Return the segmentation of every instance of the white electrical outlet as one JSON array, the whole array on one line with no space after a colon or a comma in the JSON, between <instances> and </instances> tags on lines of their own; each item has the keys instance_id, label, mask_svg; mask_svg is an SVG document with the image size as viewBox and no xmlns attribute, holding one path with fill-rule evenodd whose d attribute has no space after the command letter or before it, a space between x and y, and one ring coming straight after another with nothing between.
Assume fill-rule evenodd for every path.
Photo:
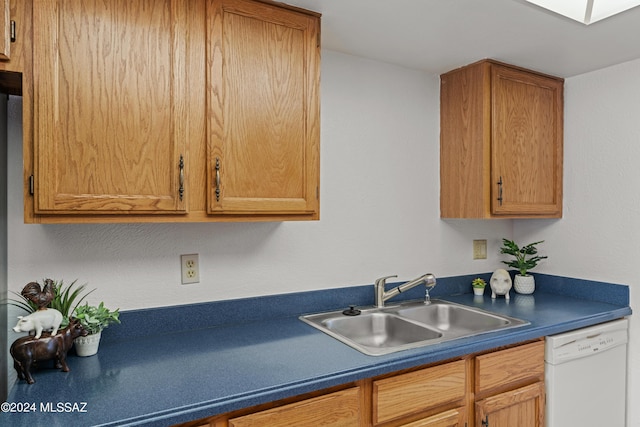
<instances>
[{"instance_id":1,"label":"white electrical outlet","mask_svg":"<svg viewBox=\"0 0 640 427\"><path fill-rule=\"evenodd\" d=\"M200 279L199 270L199 254L189 254L187 255L181 255L181 270L182 284L199 283Z\"/></svg>"}]
</instances>

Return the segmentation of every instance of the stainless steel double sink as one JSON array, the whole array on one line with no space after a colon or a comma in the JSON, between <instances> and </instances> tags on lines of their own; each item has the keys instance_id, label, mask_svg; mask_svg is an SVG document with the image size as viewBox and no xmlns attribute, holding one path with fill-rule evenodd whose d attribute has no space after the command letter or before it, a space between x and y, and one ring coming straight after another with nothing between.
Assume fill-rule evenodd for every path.
<instances>
[{"instance_id":1,"label":"stainless steel double sink","mask_svg":"<svg viewBox=\"0 0 640 427\"><path fill-rule=\"evenodd\" d=\"M361 309L359 315L345 315L342 310L301 316L301 320L365 354L375 356L387 354L403 350L421 347L470 336L527 325L529 322L442 300L435 299L426 305L423 301L411 301L387 307Z\"/></svg>"}]
</instances>

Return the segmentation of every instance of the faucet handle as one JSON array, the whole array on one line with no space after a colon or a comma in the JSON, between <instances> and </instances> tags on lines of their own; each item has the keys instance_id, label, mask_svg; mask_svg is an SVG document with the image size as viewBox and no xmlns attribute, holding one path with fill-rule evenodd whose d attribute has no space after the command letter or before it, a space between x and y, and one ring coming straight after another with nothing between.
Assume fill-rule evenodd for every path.
<instances>
[{"instance_id":1,"label":"faucet handle","mask_svg":"<svg viewBox=\"0 0 640 427\"><path fill-rule=\"evenodd\" d=\"M390 275L388 276L387 276L376 279L375 284L376 287L380 287L384 288L387 279L392 278L397 278L397 275Z\"/></svg>"}]
</instances>

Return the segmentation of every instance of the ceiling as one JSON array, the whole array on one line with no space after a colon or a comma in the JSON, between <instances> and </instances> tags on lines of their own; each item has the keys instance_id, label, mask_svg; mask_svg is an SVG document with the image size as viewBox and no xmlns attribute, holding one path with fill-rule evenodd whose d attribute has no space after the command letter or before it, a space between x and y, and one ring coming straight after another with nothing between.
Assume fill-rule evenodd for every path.
<instances>
[{"instance_id":1,"label":"ceiling","mask_svg":"<svg viewBox=\"0 0 640 427\"><path fill-rule=\"evenodd\" d=\"M281 0L286 3L322 13L322 43L324 48L438 74L484 58L490 58L561 77L570 77L634 59L640 58L640 7L587 26L556 14L522 0Z\"/></svg>"}]
</instances>

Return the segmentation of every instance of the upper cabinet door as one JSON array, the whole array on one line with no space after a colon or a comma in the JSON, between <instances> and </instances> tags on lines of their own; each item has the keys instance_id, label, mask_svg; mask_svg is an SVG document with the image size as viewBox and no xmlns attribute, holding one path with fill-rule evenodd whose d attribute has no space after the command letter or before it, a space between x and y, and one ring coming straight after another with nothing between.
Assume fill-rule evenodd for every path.
<instances>
[{"instance_id":1,"label":"upper cabinet door","mask_svg":"<svg viewBox=\"0 0 640 427\"><path fill-rule=\"evenodd\" d=\"M209 153L208 162L209 214L256 214L301 215L316 220L319 213L319 29L320 21L319 16L263 3L244 0L209 0L207 4L207 130Z\"/></svg>"},{"instance_id":2,"label":"upper cabinet door","mask_svg":"<svg viewBox=\"0 0 640 427\"><path fill-rule=\"evenodd\" d=\"M0 32L0 60L10 60L11 30L10 4L10 0L0 0L0 25L2 26L2 30Z\"/></svg>"},{"instance_id":3,"label":"upper cabinet door","mask_svg":"<svg viewBox=\"0 0 640 427\"><path fill-rule=\"evenodd\" d=\"M498 65L492 65L492 181L497 184L492 202L492 210L494 214L509 214L562 215L562 134L563 82L558 80Z\"/></svg>"},{"instance_id":4,"label":"upper cabinet door","mask_svg":"<svg viewBox=\"0 0 640 427\"><path fill-rule=\"evenodd\" d=\"M441 75L440 134L440 206L442 218L562 218L563 124L563 79L542 74L490 60L483 60Z\"/></svg>"},{"instance_id":5,"label":"upper cabinet door","mask_svg":"<svg viewBox=\"0 0 640 427\"><path fill-rule=\"evenodd\" d=\"M35 213L87 214L181 213L185 211L184 177L186 129L185 121L186 13L190 3L185 0L34 0L33 9L34 34L33 38Z\"/></svg>"}]
</instances>

